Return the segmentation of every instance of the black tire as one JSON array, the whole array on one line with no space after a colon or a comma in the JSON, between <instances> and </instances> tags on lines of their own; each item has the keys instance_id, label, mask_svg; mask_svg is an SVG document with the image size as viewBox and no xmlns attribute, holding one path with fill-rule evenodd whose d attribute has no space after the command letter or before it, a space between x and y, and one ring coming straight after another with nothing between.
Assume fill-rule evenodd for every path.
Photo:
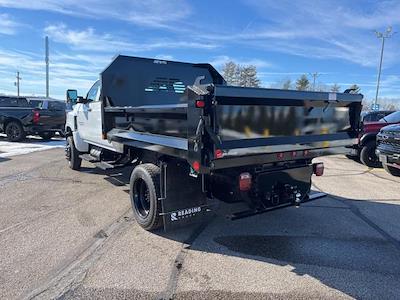
<instances>
[{"instance_id":1,"label":"black tire","mask_svg":"<svg viewBox=\"0 0 400 300\"><path fill-rule=\"evenodd\" d=\"M5 132L7 136L7 139L11 142L18 142L24 140L26 136L26 134L21 123L16 121L11 121L6 125Z\"/></svg>"},{"instance_id":2,"label":"black tire","mask_svg":"<svg viewBox=\"0 0 400 300\"><path fill-rule=\"evenodd\" d=\"M400 177L400 169L390 166L386 165L388 164L383 164L383 168L390 174L397 177Z\"/></svg>"},{"instance_id":3,"label":"black tire","mask_svg":"<svg viewBox=\"0 0 400 300\"><path fill-rule=\"evenodd\" d=\"M65 151L66 157L68 161L69 165L70 168L74 170L79 170L81 167L82 160L79 156L80 153L79 152L76 148L73 141L73 137L72 136L68 136L66 140L66 146Z\"/></svg>"},{"instance_id":4,"label":"black tire","mask_svg":"<svg viewBox=\"0 0 400 300\"><path fill-rule=\"evenodd\" d=\"M130 198L134 217L139 225L146 230L150 231L159 228L162 224L162 217L160 216L161 210L161 204L159 200L160 194L160 168L153 164L141 164L134 168L131 175L130 182Z\"/></svg>"},{"instance_id":5,"label":"black tire","mask_svg":"<svg viewBox=\"0 0 400 300\"><path fill-rule=\"evenodd\" d=\"M54 138L54 133L52 132L42 132L44 133L40 133L39 135L42 139L46 140L50 140L53 136Z\"/></svg>"},{"instance_id":6,"label":"black tire","mask_svg":"<svg viewBox=\"0 0 400 300\"><path fill-rule=\"evenodd\" d=\"M375 152L376 148L376 142L374 141L370 141L364 145L360 152L360 161L366 166L375 168L377 167L381 167L381 164Z\"/></svg>"}]
</instances>

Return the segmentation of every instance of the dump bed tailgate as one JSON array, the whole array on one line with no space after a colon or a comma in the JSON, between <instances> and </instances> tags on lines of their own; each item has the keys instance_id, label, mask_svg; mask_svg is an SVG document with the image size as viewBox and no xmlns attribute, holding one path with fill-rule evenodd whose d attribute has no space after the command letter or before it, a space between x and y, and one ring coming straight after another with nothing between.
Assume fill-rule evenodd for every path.
<instances>
[{"instance_id":1,"label":"dump bed tailgate","mask_svg":"<svg viewBox=\"0 0 400 300\"><path fill-rule=\"evenodd\" d=\"M362 94L356 94L298 91L256 88L248 88L219 85L204 87L200 89L210 91L209 95L203 92L203 100L211 106L205 108L205 119L208 113L210 118L207 132L218 155L213 158L212 166L234 166L221 161L235 158L235 165L276 161L277 157L273 154L280 153L280 159L285 160L303 158L311 153L318 155L343 153L347 151L345 147L351 145L355 142L359 128ZM197 96L202 94L196 86L193 90Z\"/></svg>"}]
</instances>

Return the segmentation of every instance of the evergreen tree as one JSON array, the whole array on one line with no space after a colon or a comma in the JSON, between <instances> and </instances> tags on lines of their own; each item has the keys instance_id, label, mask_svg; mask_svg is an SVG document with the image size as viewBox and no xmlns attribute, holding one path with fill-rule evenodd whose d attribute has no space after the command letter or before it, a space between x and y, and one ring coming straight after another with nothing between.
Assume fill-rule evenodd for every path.
<instances>
[{"instance_id":1,"label":"evergreen tree","mask_svg":"<svg viewBox=\"0 0 400 300\"><path fill-rule=\"evenodd\" d=\"M297 78L296 85L296 89L300 91L305 91L309 89L310 82L305 74L303 74L298 80Z\"/></svg>"}]
</instances>

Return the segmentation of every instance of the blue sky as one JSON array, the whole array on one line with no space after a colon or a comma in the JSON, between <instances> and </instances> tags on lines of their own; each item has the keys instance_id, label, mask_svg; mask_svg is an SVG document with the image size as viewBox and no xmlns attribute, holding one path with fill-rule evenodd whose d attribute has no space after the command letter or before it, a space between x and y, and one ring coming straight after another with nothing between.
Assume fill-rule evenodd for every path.
<instances>
[{"instance_id":1,"label":"blue sky","mask_svg":"<svg viewBox=\"0 0 400 300\"><path fill-rule=\"evenodd\" d=\"M253 64L257 66L264 87L278 87L280 82L286 79L296 80L302 73L320 72L319 83L329 85L336 83L344 89L354 83L359 84L368 100L374 97L380 44L374 33L375 29L382 31L389 25L400 32L400 1L343 1L293 1L251 0L245 1L127 0L102 1L86 0L0 0L0 93L15 93L15 73L18 69L21 74L21 93L28 95L44 95L45 89L44 37L48 35L50 39L50 95L63 100L66 88L77 88L83 95L98 75L116 54L121 54L196 62L210 62L219 70L228 59L243 64ZM400 100L400 34L396 34L386 43L380 98Z\"/></svg>"}]
</instances>

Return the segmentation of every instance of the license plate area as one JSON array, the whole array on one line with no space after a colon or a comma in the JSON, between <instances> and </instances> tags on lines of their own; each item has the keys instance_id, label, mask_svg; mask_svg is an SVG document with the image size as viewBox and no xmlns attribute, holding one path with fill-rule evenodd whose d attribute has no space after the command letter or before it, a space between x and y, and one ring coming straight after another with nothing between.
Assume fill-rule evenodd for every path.
<instances>
[{"instance_id":1,"label":"license plate area","mask_svg":"<svg viewBox=\"0 0 400 300\"><path fill-rule=\"evenodd\" d=\"M258 197L262 202L265 207L271 207L291 202L295 202L296 196L302 200L306 197L310 190L311 184L312 166L307 166L305 167L295 168L263 173L257 176L257 193Z\"/></svg>"}]
</instances>

